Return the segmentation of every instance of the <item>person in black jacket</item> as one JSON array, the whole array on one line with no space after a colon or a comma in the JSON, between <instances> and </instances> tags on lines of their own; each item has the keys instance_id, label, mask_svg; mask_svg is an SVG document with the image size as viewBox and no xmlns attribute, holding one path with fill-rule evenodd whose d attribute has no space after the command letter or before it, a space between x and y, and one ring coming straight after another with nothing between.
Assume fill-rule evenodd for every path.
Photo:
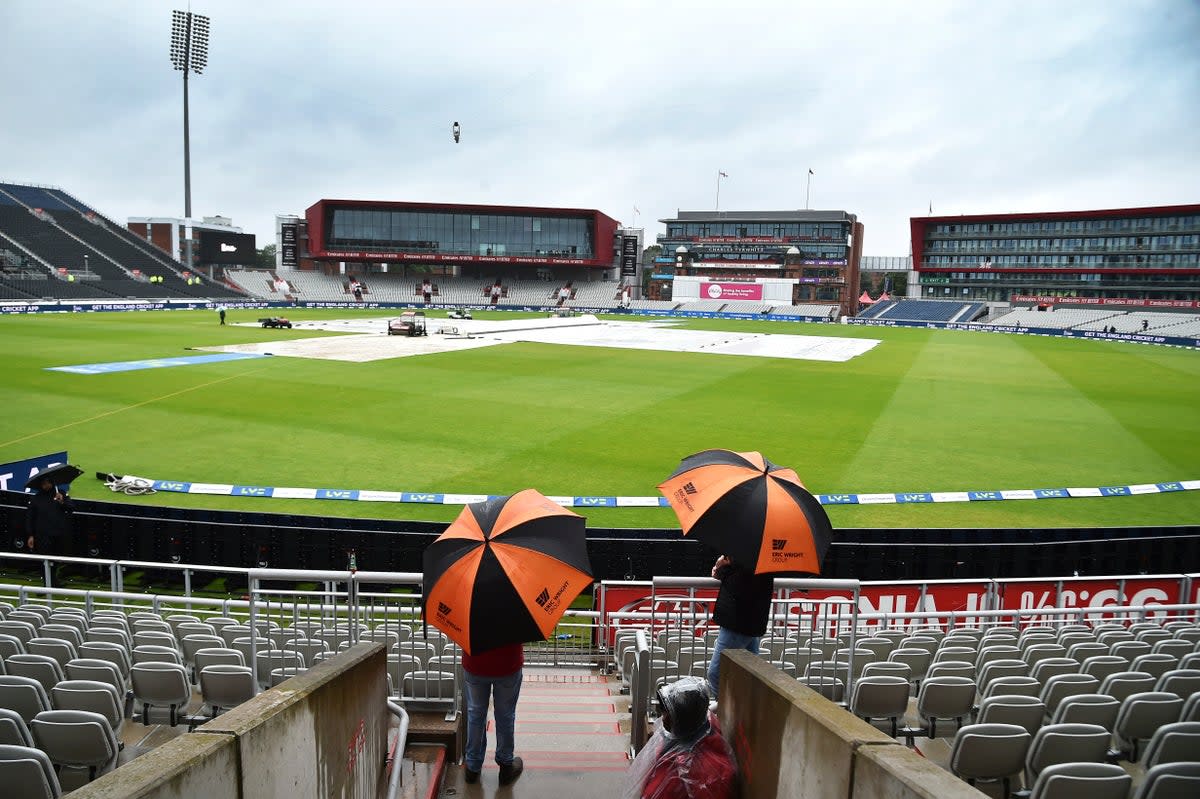
<instances>
[{"instance_id":1,"label":"person in black jacket","mask_svg":"<svg viewBox=\"0 0 1200 799\"><path fill-rule=\"evenodd\" d=\"M708 669L707 678L713 689L714 698L718 695L720 654L725 649L744 649L758 654L760 640L766 631L774 589L772 575L756 575L752 571L732 562L727 556L723 555L713 565L712 576L722 582L715 607L714 618L720 629Z\"/></svg>"},{"instance_id":2,"label":"person in black jacket","mask_svg":"<svg viewBox=\"0 0 1200 799\"><path fill-rule=\"evenodd\" d=\"M38 490L30 500L26 518L27 544L29 551L35 554L50 555L59 555L67 553L71 531L71 518L72 504L70 498L61 493L50 479L46 477L38 485Z\"/></svg>"}]
</instances>

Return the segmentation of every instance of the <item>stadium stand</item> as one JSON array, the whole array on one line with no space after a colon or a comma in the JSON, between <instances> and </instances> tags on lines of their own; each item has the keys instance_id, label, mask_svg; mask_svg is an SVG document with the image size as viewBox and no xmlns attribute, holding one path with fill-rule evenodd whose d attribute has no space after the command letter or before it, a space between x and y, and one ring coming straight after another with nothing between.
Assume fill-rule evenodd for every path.
<instances>
[{"instance_id":1,"label":"stadium stand","mask_svg":"<svg viewBox=\"0 0 1200 799\"><path fill-rule=\"evenodd\" d=\"M992 326L1005 327L1026 327L1056 329L1072 329L1085 324L1108 324L1108 320L1116 318L1122 313L1106 309L1056 308L1041 312L1035 308L1018 308L987 323Z\"/></svg>"},{"instance_id":2,"label":"stadium stand","mask_svg":"<svg viewBox=\"0 0 1200 799\"><path fill-rule=\"evenodd\" d=\"M836 318L839 306L827 304L800 304L788 306L777 306L771 310L769 316L776 317L803 317Z\"/></svg>"},{"instance_id":3,"label":"stadium stand","mask_svg":"<svg viewBox=\"0 0 1200 799\"><path fill-rule=\"evenodd\" d=\"M859 315L860 318L877 319L890 319L912 321L950 322L963 323L974 321L985 312L986 307L985 303L964 303L955 301L935 300L900 299L888 302L877 303Z\"/></svg>"},{"instance_id":4,"label":"stadium stand","mask_svg":"<svg viewBox=\"0 0 1200 799\"><path fill-rule=\"evenodd\" d=\"M158 299L237 298L245 295L197 274L190 276L200 285L189 285L182 274L183 266L62 190L21 184L0 184L0 231L5 242L10 242L22 251L27 272L36 265L43 271L71 277L75 281L100 280L82 292L63 281L45 286L51 293L37 298L74 299L145 298Z\"/></svg>"}]
</instances>

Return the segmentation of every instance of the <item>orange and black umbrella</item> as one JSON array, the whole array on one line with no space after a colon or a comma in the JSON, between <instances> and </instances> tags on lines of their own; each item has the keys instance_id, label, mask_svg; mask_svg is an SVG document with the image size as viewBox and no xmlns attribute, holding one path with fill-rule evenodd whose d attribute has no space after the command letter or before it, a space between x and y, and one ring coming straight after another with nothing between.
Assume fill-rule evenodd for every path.
<instances>
[{"instance_id":1,"label":"orange and black umbrella","mask_svg":"<svg viewBox=\"0 0 1200 799\"><path fill-rule=\"evenodd\" d=\"M423 614L426 621L444 632L469 654L509 644L546 640L573 599L593 581L586 547L585 518L559 506L531 488L513 495L467 505L456 519L424 552Z\"/></svg>"},{"instance_id":2,"label":"orange and black umbrella","mask_svg":"<svg viewBox=\"0 0 1200 799\"><path fill-rule=\"evenodd\" d=\"M712 449L686 457L675 472L658 488L678 516L684 534L700 540L740 565L757 573L789 573L818 574L832 535L832 528L827 515L817 499L806 490L795 472L772 463L759 453Z\"/></svg>"}]
</instances>

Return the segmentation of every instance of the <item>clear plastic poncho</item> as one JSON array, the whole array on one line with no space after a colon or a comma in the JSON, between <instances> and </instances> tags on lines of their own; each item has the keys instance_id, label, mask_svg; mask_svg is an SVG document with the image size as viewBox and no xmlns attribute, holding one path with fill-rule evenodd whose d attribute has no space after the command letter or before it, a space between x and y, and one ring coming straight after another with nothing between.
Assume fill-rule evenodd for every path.
<instances>
[{"instance_id":1,"label":"clear plastic poncho","mask_svg":"<svg viewBox=\"0 0 1200 799\"><path fill-rule=\"evenodd\" d=\"M736 766L732 751L720 732L717 718L709 709L710 694L707 681L697 677L687 677L659 689L658 697L662 715L658 728L635 758L629 769L621 799L734 799Z\"/></svg>"}]
</instances>

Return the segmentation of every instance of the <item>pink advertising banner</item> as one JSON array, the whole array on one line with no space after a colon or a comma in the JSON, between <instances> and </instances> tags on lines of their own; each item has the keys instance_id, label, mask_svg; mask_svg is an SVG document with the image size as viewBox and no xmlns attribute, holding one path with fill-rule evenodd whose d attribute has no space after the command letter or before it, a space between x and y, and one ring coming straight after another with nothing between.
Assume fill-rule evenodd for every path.
<instances>
[{"instance_id":1,"label":"pink advertising banner","mask_svg":"<svg viewBox=\"0 0 1200 799\"><path fill-rule=\"evenodd\" d=\"M741 300L756 300L761 301L763 297L762 285L757 283L713 282L704 281L700 283L700 299Z\"/></svg>"}]
</instances>

